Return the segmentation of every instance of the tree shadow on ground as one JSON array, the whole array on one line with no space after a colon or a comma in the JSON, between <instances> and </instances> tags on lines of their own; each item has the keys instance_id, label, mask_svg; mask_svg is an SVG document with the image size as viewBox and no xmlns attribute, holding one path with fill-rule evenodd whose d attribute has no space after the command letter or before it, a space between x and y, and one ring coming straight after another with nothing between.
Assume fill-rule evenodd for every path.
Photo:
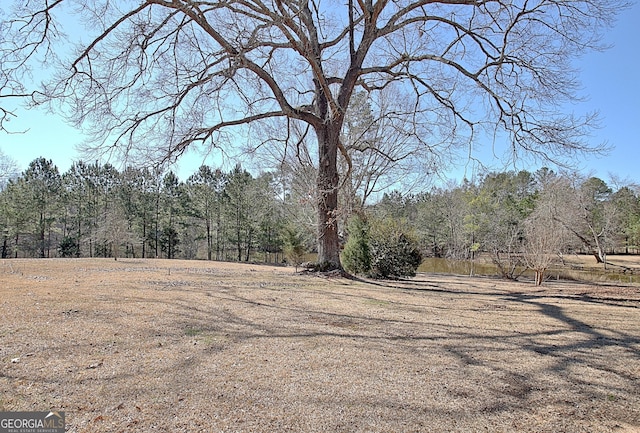
<instances>
[{"instance_id":1,"label":"tree shadow on ground","mask_svg":"<svg viewBox=\"0 0 640 433\"><path fill-rule=\"evenodd\" d=\"M211 399L216 417L232 417L239 413L253 413L254 418L286 417L301 401L311 409L296 409L308 417L326 411L324 431L349 431L348 420L364 426L372 417L379 425L369 431L402 431L402 420L420 418L427 423L420 428L417 421L409 426L416 431L427 431L433 419L439 419L448 427L432 431L456 431L455 422L487 426L511 418L511 431L581 431L570 424L586 420L640 425L639 403L640 337L637 333L638 311L637 300L624 301L539 289L524 284L506 287L499 280L463 278L441 279L422 276L414 280L392 281L341 280L339 284L322 285L302 277L281 286L247 283L219 286L199 282L162 285L157 297L154 288L123 298L116 292L100 296L93 319L112 316L113 328L135 334L117 341L121 352L108 367L80 371L87 377L76 385L101 392L100 398L115 398L136 403L141 400L154 409L166 409L177 421L195 399ZM71 348L61 341L53 347L55 353L92 351L109 343L92 340L91 319L86 305L72 307L80 312L64 319L86 321L86 334L77 338L84 346ZM145 382L144 387L125 390L126 384L137 378ZM61 385L57 378L46 378L37 379L50 387ZM271 413L262 413L260 404L276 401ZM245 431L242 423L230 418L235 431ZM535 420L548 417L551 423L566 423L565 428ZM595 309L611 320L588 316ZM23 377L17 372L5 378L15 381ZM146 311L162 311L162 316L150 317ZM136 352L124 347L137 341ZM236 412L224 412L226 403Z\"/></svg>"}]
</instances>

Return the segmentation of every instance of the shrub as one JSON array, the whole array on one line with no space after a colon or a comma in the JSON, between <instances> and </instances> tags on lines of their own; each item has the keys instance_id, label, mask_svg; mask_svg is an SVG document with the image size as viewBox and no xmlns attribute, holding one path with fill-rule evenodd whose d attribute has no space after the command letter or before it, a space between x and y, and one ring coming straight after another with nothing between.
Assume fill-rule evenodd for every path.
<instances>
[{"instance_id":1,"label":"shrub","mask_svg":"<svg viewBox=\"0 0 640 433\"><path fill-rule=\"evenodd\" d=\"M285 229L283 242L284 246L284 253L288 263L293 264L297 270L298 266L302 263L306 250L305 250L303 237L296 229L290 226Z\"/></svg>"},{"instance_id":2,"label":"shrub","mask_svg":"<svg viewBox=\"0 0 640 433\"><path fill-rule=\"evenodd\" d=\"M348 239L342 254L342 262L345 269L351 273L365 275L375 278L394 278L414 276L418 267L422 261L422 255L418 247L418 243L408 229L396 220L390 219L368 221L360 216L355 216L348 223Z\"/></svg>"},{"instance_id":3,"label":"shrub","mask_svg":"<svg viewBox=\"0 0 640 433\"><path fill-rule=\"evenodd\" d=\"M76 238L69 236L65 236L58 246L58 251L61 257L79 257L79 245Z\"/></svg>"},{"instance_id":4,"label":"shrub","mask_svg":"<svg viewBox=\"0 0 640 433\"><path fill-rule=\"evenodd\" d=\"M367 275L371 267L371 258L369 246L369 226L365 218L359 215L356 215L349 219L347 226L348 239L343 250L341 260L345 270L353 274Z\"/></svg>"},{"instance_id":5,"label":"shrub","mask_svg":"<svg viewBox=\"0 0 640 433\"><path fill-rule=\"evenodd\" d=\"M371 267L369 272L372 277L377 278L394 278L411 276L415 276L418 267L422 261L422 255L418 247L418 244L413 235L408 232L398 221L390 219L385 219L372 226L371 235L369 246L371 257Z\"/></svg>"}]
</instances>

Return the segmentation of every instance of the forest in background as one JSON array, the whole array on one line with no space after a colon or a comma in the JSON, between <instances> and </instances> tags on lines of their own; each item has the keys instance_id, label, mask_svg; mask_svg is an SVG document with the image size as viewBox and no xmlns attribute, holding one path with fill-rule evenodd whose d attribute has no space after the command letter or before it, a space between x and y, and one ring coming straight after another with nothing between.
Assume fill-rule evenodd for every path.
<instances>
[{"instance_id":1,"label":"forest in background","mask_svg":"<svg viewBox=\"0 0 640 433\"><path fill-rule=\"evenodd\" d=\"M283 263L286 243L297 242L308 252L314 252L316 226L313 189L313 174L284 166L277 171L253 175L239 165L228 172L204 165L186 180L181 180L171 171L162 172L138 168L127 168L120 171L110 164L76 162L67 172L61 174L51 160L37 158L21 174L7 182L0 194L1 257L151 257ZM527 171L494 172L418 194L386 193L375 204L364 206L353 189L343 187L343 202L351 205L338 215L343 243L348 237L345 228L350 215L366 216L373 225L389 219L396 221L418 243L423 255L465 260L479 253L487 253L505 277L511 277L532 258L572 252L593 254L595 261L605 261L608 253L637 253L640 243L640 195L634 185L609 185L601 179L572 173L560 173L544 168L532 173Z\"/></svg>"}]
</instances>

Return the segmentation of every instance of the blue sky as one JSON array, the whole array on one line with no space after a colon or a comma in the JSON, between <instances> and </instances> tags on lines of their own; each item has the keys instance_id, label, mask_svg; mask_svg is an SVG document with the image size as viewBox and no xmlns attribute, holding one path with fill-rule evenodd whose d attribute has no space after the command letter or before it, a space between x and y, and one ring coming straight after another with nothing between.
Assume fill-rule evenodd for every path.
<instances>
[{"instance_id":1,"label":"blue sky","mask_svg":"<svg viewBox=\"0 0 640 433\"><path fill-rule=\"evenodd\" d=\"M578 162L578 167L584 172L593 174L607 180L612 174L620 178L640 183L640 81L637 74L640 64L640 3L636 3L618 17L615 27L609 31L604 42L614 46L604 53L592 53L577 61L582 73L581 78L587 100L574 107L577 113L598 110L602 118L602 128L595 131L591 139L595 143L606 142L614 148L607 157L592 157ZM82 159L74 147L82 141L82 133L65 124L61 117L38 110L28 111L19 107L17 119L13 119L8 126L14 131L28 131L20 134L0 134L0 149L16 161L20 170L24 170L31 161L40 156L52 159L62 172L66 171L74 160ZM193 151L186 155L176 168L180 178L184 180L203 163L218 165L213 156L205 156ZM490 166L499 166L498 162L491 159L491 151L486 151L487 157L482 162ZM464 167L449 172L450 177L459 179L464 174ZM535 171L537 167L518 167Z\"/></svg>"}]
</instances>

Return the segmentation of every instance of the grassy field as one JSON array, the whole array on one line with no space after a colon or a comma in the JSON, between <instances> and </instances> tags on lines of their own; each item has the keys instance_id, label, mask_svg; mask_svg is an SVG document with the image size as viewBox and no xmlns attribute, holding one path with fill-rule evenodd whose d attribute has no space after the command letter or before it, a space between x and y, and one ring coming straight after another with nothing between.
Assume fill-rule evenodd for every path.
<instances>
[{"instance_id":1,"label":"grassy field","mask_svg":"<svg viewBox=\"0 0 640 433\"><path fill-rule=\"evenodd\" d=\"M8 260L0 262L0 411L65 410L68 432L640 432L640 290L639 286L594 285L552 281L539 288L528 282L422 274L408 281L376 282L295 274L290 268L195 261L76 259Z\"/></svg>"}]
</instances>

